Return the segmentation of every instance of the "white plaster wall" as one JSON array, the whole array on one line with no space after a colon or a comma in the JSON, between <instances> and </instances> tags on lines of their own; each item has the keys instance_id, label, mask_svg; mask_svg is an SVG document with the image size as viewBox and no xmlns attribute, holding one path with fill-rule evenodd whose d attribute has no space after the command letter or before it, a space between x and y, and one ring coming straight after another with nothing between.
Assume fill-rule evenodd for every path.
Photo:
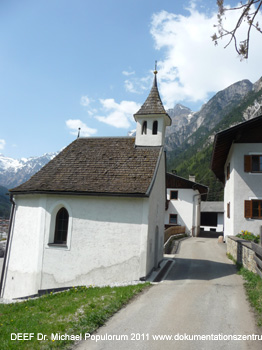
<instances>
[{"instance_id":1,"label":"white plaster wall","mask_svg":"<svg viewBox=\"0 0 262 350\"><path fill-rule=\"evenodd\" d=\"M151 192L149 200L148 224L148 240L147 261L147 265L146 274L149 274L153 268L156 268L158 264L163 258L164 234L164 229L165 207L166 199L165 176L165 155L163 151L160 161L158 172L154 184L154 186ZM158 229L158 234L156 233Z\"/></svg>"},{"instance_id":2,"label":"white plaster wall","mask_svg":"<svg viewBox=\"0 0 262 350\"><path fill-rule=\"evenodd\" d=\"M42 198L34 195L29 197L17 196L17 208L15 218L12 243L8 265L8 270L4 293L5 298L14 298L35 294L41 289L57 288L78 285L103 285L111 283L135 280L145 276L147 272L146 262L148 251L147 239L148 235L148 214L149 202L148 198L95 197L89 196L65 196L49 195ZM61 206L65 206L70 215L67 247L51 246L47 244L52 242L54 223L51 219L51 214L55 214Z\"/></svg>"},{"instance_id":3,"label":"white plaster wall","mask_svg":"<svg viewBox=\"0 0 262 350\"><path fill-rule=\"evenodd\" d=\"M216 231L219 232L223 232L224 226L224 213L218 213L217 216L217 227Z\"/></svg>"},{"instance_id":4,"label":"white plaster wall","mask_svg":"<svg viewBox=\"0 0 262 350\"><path fill-rule=\"evenodd\" d=\"M33 197L28 196L14 197L16 204L15 215L13 224L13 228L11 232L11 247L8 251L7 262L8 271L5 276L3 297L9 299L35 294L40 285L43 244L43 232L45 212L46 198L44 197L41 198L37 195Z\"/></svg>"},{"instance_id":5,"label":"white plaster wall","mask_svg":"<svg viewBox=\"0 0 262 350\"><path fill-rule=\"evenodd\" d=\"M69 197L63 198L73 215L70 250L48 245L52 207L62 199L58 197L49 197L47 201L47 211L45 235L45 243L41 289L47 289L51 287L57 287L92 284L101 285L117 282L136 280L144 276L146 272L143 263L146 254L147 216L143 214L148 211L148 200L140 198L98 197Z\"/></svg>"},{"instance_id":6,"label":"white plaster wall","mask_svg":"<svg viewBox=\"0 0 262 350\"><path fill-rule=\"evenodd\" d=\"M164 144L165 132L165 120L163 116L159 116L155 115L157 116L150 116L152 117L144 116L137 116L136 136L136 140L135 142L137 146L160 146ZM153 127L153 123L154 121L158 121L158 131L156 135L152 134ZM144 121L147 121L147 134L142 134L142 126Z\"/></svg>"},{"instance_id":7,"label":"white plaster wall","mask_svg":"<svg viewBox=\"0 0 262 350\"><path fill-rule=\"evenodd\" d=\"M224 198L224 237L228 236L229 235L233 235L234 227L234 190L235 185L234 172L235 174L234 165L234 158L233 154L234 150L234 145L233 145L230 150L224 168L225 177ZM227 167L230 162L230 177L227 181L226 177ZM230 203L230 218L227 217L227 204Z\"/></svg>"},{"instance_id":8,"label":"white plaster wall","mask_svg":"<svg viewBox=\"0 0 262 350\"><path fill-rule=\"evenodd\" d=\"M178 225L185 226L187 234L192 234L193 218L193 204L194 196L197 192L191 189L181 189L167 188L167 199L170 201L168 209L165 213L165 224L169 224L169 214L178 214ZM170 200L170 193L173 189L178 191L178 200ZM195 207L195 213L197 213L197 209ZM198 220L199 222L199 217Z\"/></svg>"},{"instance_id":9,"label":"white plaster wall","mask_svg":"<svg viewBox=\"0 0 262 350\"><path fill-rule=\"evenodd\" d=\"M230 180L226 181L225 192L225 198L224 202L225 208L225 235L236 235L243 230L247 230L257 234L260 232L260 225L262 225L262 220L252 219L246 219L244 216L244 200L258 199L262 199L262 174L248 173L244 172L244 155L257 153L262 154L262 144L234 144L231 148L228 160L231 162L231 173ZM231 206L231 218L228 220L226 213L226 203L230 200Z\"/></svg>"}]
</instances>

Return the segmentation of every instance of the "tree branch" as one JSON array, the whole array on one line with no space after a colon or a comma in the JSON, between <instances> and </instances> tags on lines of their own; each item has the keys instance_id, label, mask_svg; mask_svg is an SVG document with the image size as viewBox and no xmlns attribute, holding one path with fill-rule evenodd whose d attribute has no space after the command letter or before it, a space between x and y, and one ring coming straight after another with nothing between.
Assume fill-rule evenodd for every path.
<instances>
[{"instance_id":1,"label":"tree branch","mask_svg":"<svg viewBox=\"0 0 262 350\"><path fill-rule=\"evenodd\" d=\"M219 40L226 36L231 36L228 42L224 48L227 48L234 40L235 49L240 57L243 59L247 59L248 57L250 40L251 30L253 27L261 33L262 31L260 27L258 22L254 24L255 19L262 5L262 0L246 0L246 3L232 8L224 8L224 0L217 0L218 10L218 25L214 25L217 29L218 35L215 33L212 37L212 39L217 46ZM233 11L236 10L243 10L236 23L233 29L230 31L224 28L223 20L227 11ZM238 44L237 35L239 27L240 28L244 21L247 21L248 27L246 35L246 39L242 41ZM256 4L257 6L254 11L250 12L253 6L255 7Z\"/></svg>"}]
</instances>

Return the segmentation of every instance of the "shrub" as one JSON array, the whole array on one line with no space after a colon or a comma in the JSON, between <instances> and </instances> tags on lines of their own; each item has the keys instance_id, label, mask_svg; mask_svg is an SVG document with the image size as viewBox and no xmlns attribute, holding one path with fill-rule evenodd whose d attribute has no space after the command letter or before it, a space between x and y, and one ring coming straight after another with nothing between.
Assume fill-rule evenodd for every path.
<instances>
[{"instance_id":1,"label":"shrub","mask_svg":"<svg viewBox=\"0 0 262 350\"><path fill-rule=\"evenodd\" d=\"M254 243L259 243L260 238L259 235L255 235L252 233L246 230L242 230L241 233L240 233L235 236L246 240L256 242Z\"/></svg>"}]
</instances>

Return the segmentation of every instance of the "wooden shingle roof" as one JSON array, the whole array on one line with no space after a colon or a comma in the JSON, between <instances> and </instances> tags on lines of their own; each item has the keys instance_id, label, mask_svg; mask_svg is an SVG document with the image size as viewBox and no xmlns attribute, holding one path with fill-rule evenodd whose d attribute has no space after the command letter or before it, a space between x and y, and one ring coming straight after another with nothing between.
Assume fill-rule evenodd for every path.
<instances>
[{"instance_id":1,"label":"wooden shingle roof","mask_svg":"<svg viewBox=\"0 0 262 350\"><path fill-rule=\"evenodd\" d=\"M143 115L150 116L150 115L154 116L155 115L164 114L167 122L166 125L171 125L172 121L168 114L166 112L161 100L158 89L157 85L157 81L156 74L155 75L153 85L149 94L146 100L142 106L137 113L134 114L135 121L136 119L137 121L136 116Z\"/></svg>"},{"instance_id":2,"label":"wooden shingle roof","mask_svg":"<svg viewBox=\"0 0 262 350\"><path fill-rule=\"evenodd\" d=\"M37 173L31 177L28 181L11 190L12 194L31 193L56 193L97 194L120 195L148 195L150 190L162 151L162 147L135 147L135 138L78 138L67 147Z\"/></svg>"}]
</instances>

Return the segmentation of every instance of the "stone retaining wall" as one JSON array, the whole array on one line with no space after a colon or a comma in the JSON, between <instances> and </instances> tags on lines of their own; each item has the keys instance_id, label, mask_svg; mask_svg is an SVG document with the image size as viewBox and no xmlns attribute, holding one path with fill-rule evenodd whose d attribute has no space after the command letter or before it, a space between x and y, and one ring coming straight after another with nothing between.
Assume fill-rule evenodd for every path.
<instances>
[{"instance_id":1,"label":"stone retaining wall","mask_svg":"<svg viewBox=\"0 0 262 350\"><path fill-rule=\"evenodd\" d=\"M256 264L254 260L254 252L252 249L252 244L240 238L233 236L228 236L227 239L227 253L231 254L234 259L239 263L241 264L247 269L255 273L257 273L256 268Z\"/></svg>"}]
</instances>

